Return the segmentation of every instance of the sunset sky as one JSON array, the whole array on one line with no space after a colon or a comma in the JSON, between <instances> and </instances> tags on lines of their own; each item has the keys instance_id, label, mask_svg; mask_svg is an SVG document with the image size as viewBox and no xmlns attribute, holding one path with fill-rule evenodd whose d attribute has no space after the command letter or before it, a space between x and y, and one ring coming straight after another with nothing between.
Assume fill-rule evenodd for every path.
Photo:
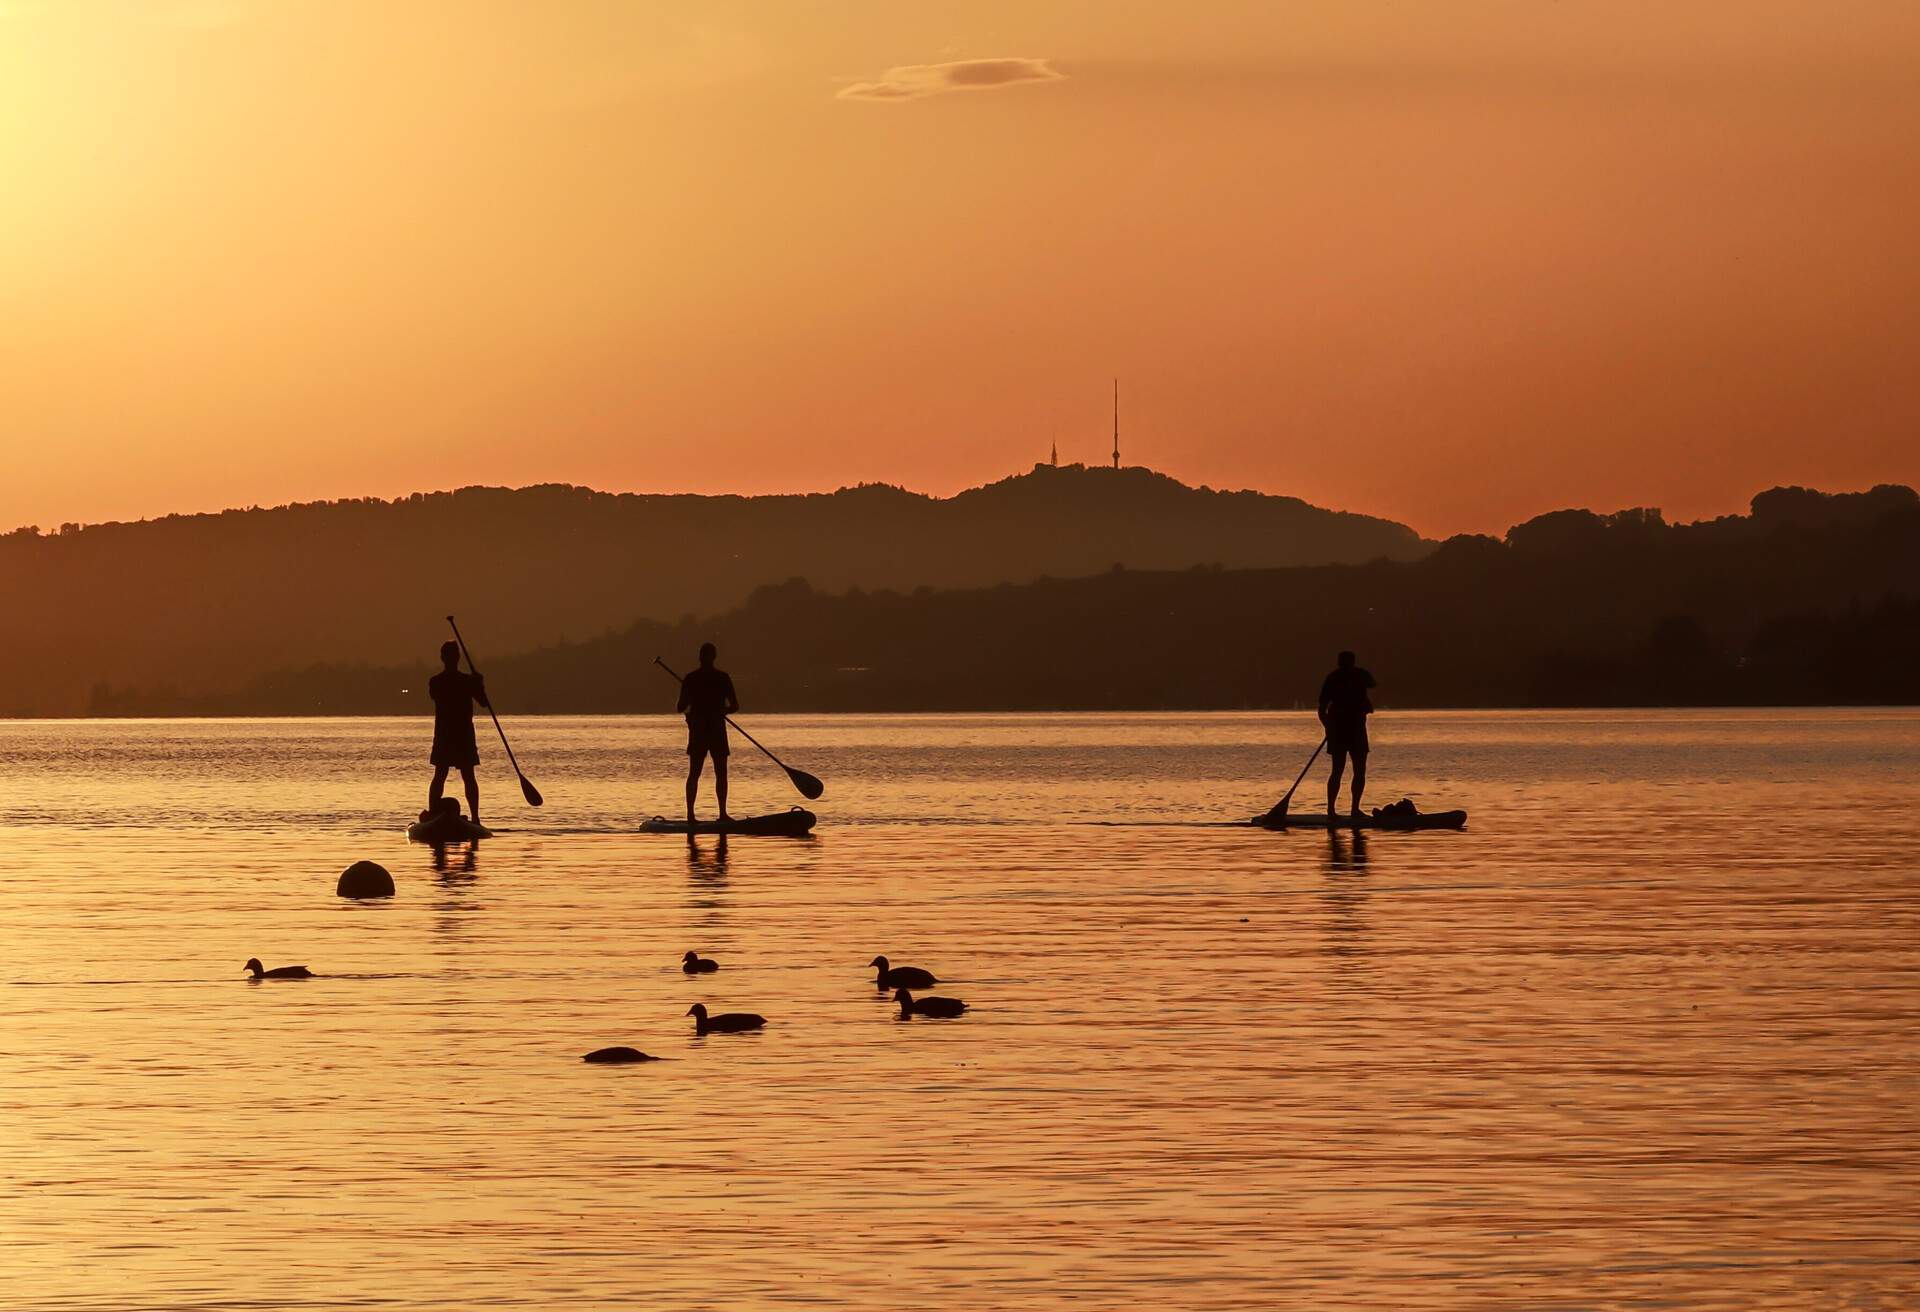
<instances>
[{"instance_id":1,"label":"sunset sky","mask_svg":"<svg viewBox=\"0 0 1920 1312\"><path fill-rule=\"evenodd\" d=\"M1258 488L1399 518L1430 534L1493 530L1555 506L1658 505L1677 519L1731 511L1774 482L1845 488L1920 478L1920 5L1911 0L1102 0L1098 4L1013 0L0 0L0 528L488 483L576 482L614 490L792 491L879 480L942 494L1031 466L1057 438L1063 459L1105 459L1109 379L1121 377L1125 455L1191 482Z\"/></svg>"}]
</instances>

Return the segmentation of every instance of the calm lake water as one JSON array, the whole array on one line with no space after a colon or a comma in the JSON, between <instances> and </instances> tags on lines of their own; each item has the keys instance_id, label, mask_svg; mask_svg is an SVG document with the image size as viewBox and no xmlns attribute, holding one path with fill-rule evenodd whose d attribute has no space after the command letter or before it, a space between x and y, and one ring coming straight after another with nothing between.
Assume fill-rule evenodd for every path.
<instances>
[{"instance_id":1,"label":"calm lake water","mask_svg":"<svg viewBox=\"0 0 1920 1312\"><path fill-rule=\"evenodd\" d=\"M681 730L670 718L513 720L515 749L549 804L528 811L482 723L489 842L436 855L400 833L424 798L426 720L2 723L0 742L0 1304L10 1309L776 1307L1913 1309L1920 1300L1920 714L1900 710L1380 715L1371 800L1471 809L1465 833L1277 835L1223 825L1271 802L1318 739L1305 715L757 717L747 727L829 785L811 841L638 836L637 820L678 806ZM930 968L975 1010L959 1022L897 1022L864 965L876 952ZM764 758L736 753L735 811L776 809L798 799ZM398 897L360 904L333 896L339 870L362 857L392 869ZM764 1034L694 1038L691 1002L768 1015ZM616 1043L675 1059L625 1069L583 1065L580 1054ZM312 966L313 981L249 983L247 957ZM689 947L719 958L721 972L692 983L676 964Z\"/></svg>"}]
</instances>

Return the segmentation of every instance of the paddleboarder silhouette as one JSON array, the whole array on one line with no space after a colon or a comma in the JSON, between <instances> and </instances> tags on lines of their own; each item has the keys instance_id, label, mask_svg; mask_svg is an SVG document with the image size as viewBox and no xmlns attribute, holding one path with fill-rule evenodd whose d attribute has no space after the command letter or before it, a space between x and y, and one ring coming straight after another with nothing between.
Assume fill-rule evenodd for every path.
<instances>
[{"instance_id":1,"label":"paddleboarder silhouette","mask_svg":"<svg viewBox=\"0 0 1920 1312\"><path fill-rule=\"evenodd\" d=\"M429 812L439 809L449 769L458 768L462 774L471 820L480 824L480 792L475 771L478 759L473 717L475 703L490 707L482 676L460 671L461 648L458 642L449 640L439 648L444 669L429 680L428 690L435 707L434 736L430 760L435 769L429 792Z\"/></svg>"},{"instance_id":2,"label":"paddleboarder silhouette","mask_svg":"<svg viewBox=\"0 0 1920 1312\"><path fill-rule=\"evenodd\" d=\"M1351 814L1359 817L1365 784L1368 753L1367 717L1374 711L1368 692L1377 685L1371 673L1356 666L1353 651L1340 651L1336 667L1323 682L1318 701L1318 716L1325 730L1331 765L1327 795L1327 815L1337 815L1338 795L1348 758L1352 757Z\"/></svg>"},{"instance_id":3,"label":"paddleboarder silhouette","mask_svg":"<svg viewBox=\"0 0 1920 1312\"><path fill-rule=\"evenodd\" d=\"M726 717L740 709L731 677L716 667L717 647L709 641L699 649L699 667L688 674L681 682L677 708L685 717L688 728L687 752L689 764L686 786L687 823L695 823L695 803L704 760L712 758L719 821L730 820L727 809L729 749Z\"/></svg>"}]
</instances>

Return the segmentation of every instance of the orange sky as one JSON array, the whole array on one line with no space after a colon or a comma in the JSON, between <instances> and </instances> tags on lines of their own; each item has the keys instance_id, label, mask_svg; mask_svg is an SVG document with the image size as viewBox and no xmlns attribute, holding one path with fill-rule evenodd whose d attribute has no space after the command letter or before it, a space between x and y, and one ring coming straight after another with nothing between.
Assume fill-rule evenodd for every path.
<instances>
[{"instance_id":1,"label":"orange sky","mask_svg":"<svg viewBox=\"0 0 1920 1312\"><path fill-rule=\"evenodd\" d=\"M1764 485L1920 482L1920 7L1911 0L1182 0L758 0L0 0L0 528L491 482L568 481L631 490L805 490L875 479L943 493L1031 465L1057 436L1064 458L1104 459L1108 378L1122 376L1126 455L1194 482L1259 488L1400 518L1429 533L1498 529L1548 507L1653 504L1683 518L1735 509Z\"/></svg>"}]
</instances>

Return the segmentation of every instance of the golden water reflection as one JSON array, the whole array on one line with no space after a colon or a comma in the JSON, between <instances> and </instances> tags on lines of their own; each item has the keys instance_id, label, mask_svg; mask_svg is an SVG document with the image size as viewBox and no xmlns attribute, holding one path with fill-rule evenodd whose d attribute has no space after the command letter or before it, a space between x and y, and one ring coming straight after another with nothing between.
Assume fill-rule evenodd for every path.
<instances>
[{"instance_id":1,"label":"golden water reflection","mask_svg":"<svg viewBox=\"0 0 1920 1312\"><path fill-rule=\"evenodd\" d=\"M0 1259L8 1308L815 1306L1057 1307L1909 1307L1920 1303L1914 1211L1920 974L1920 717L1904 712L1792 712L1381 716L1372 798L1469 807L1464 834L1263 833L1214 823L1263 809L1309 729L1301 716L769 717L755 732L829 781L814 842L639 837L635 824L677 798L671 720L525 720L514 745L550 800L541 813L519 808L488 761L495 840L434 852L400 837L419 774L421 724L402 721L0 724ZM876 953L930 968L974 1009L960 1022L901 1021L864 966ZM366 856L394 870L398 896L359 904L331 895L340 867ZM767 1015L764 1034L693 1036L692 1002ZM785 807L784 778L740 761L738 809ZM581 1053L619 1043L674 1060L629 1067L584 1066ZM245 982L241 961L310 964L314 980ZM720 960L716 975L683 976L686 949Z\"/></svg>"}]
</instances>

